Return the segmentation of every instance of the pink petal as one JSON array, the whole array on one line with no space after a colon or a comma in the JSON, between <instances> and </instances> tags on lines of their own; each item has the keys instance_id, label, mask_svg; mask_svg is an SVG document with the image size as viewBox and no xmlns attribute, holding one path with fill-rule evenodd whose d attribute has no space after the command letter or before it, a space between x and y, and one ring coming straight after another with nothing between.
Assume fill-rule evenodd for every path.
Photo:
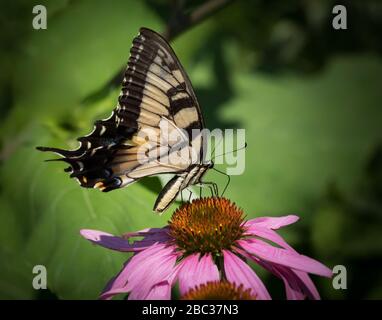
<instances>
[{"instance_id":1,"label":"pink petal","mask_svg":"<svg viewBox=\"0 0 382 320\"><path fill-rule=\"evenodd\" d=\"M297 286L297 290L291 286L290 285L286 278L276 267L280 265L273 264L266 261L262 260L257 257L253 255L251 255L241 249L237 247L234 250L244 257L252 260L265 269L269 271L279 278L283 280L286 289L287 295L287 299L292 300L301 300L305 298L305 296L301 291Z\"/></svg>"},{"instance_id":2,"label":"pink petal","mask_svg":"<svg viewBox=\"0 0 382 320\"><path fill-rule=\"evenodd\" d=\"M146 299L146 295L152 290L155 285L164 281L168 281L174 271L177 255L173 252L174 248L166 248L162 245L159 245L149 252L146 253L144 257L141 257L127 266L128 272L130 273L126 289L131 292L131 297L128 299Z\"/></svg>"},{"instance_id":3,"label":"pink petal","mask_svg":"<svg viewBox=\"0 0 382 320\"><path fill-rule=\"evenodd\" d=\"M327 277L332 277L332 271L321 263L315 260L291 250L276 248L261 240L257 239L247 239L245 240L239 240L238 242L241 247L249 253L254 255L266 261L286 266L295 269Z\"/></svg>"},{"instance_id":4,"label":"pink petal","mask_svg":"<svg viewBox=\"0 0 382 320\"><path fill-rule=\"evenodd\" d=\"M288 300L302 300L307 297L311 299L317 300L321 299L315 286L309 276L306 272L299 271L292 269L279 265L273 265L273 271L269 270L272 272L283 280L286 290Z\"/></svg>"},{"instance_id":5,"label":"pink petal","mask_svg":"<svg viewBox=\"0 0 382 320\"><path fill-rule=\"evenodd\" d=\"M252 294L256 295L256 298L260 300L272 300L266 288L263 283L253 270L242 260L234 254L227 250L223 250L224 264L224 270L228 281L237 285L243 284L244 288L248 288L252 289Z\"/></svg>"},{"instance_id":6,"label":"pink petal","mask_svg":"<svg viewBox=\"0 0 382 320\"><path fill-rule=\"evenodd\" d=\"M305 288L304 290L309 298L317 300L320 300L320 296L316 287L313 282L310 278L308 274L305 272L297 270L292 270L292 271L301 281Z\"/></svg>"},{"instance_id":7,"label":"pink petal","mask_svg":"<svg viewBox=\"0 0 382 320\"><path fill-rule=\"evenodd\" d=\"M253 235L264 238L264 239L269 240L282 247L290 250L295 251L294 250L281 236L271 229L269 229L263 226L255 224L253 224L247 229L246 234L251 235Z\"/></svg>"},{"instance_id":8,"label":"pink petal","mask_svg":"<svg viewBox=\"0 0 382 320\"><path fill-rule=\"evenodd\" d=\"M123 236L127 238L134 237L142 236L146 236L148 234L159 232L163 229L161 228L146 228L144 229L139 231L126 233Z\"/></svg>"},{"instance_id":9,"label":"pink petal","mask_svg":"<svg viewBox=\"0 0 382 320\"><path fill-rule=\"evenodd\" d=\"M216 265L213 262L211 254L205 254L199 259L200 254L192 254L184 259L181 263L179 267L178 280L179 278L179 288L182 295L186 294L189 290L201 284L205 283L209 281L218 281L220 278L219 272Z\"/></svg>"},{"instance_id":10,"label":"pink petal","mask_svg":"<svg viewBox=\"0 0 382 320\"><path fill-rule=\"evenodd\" d=\"M157 284L152 287L149 292L145 299L146 300L170 300L171 298L171 285L168 281L164 281L162 282ZM129 295L129 300L131 300L130 297Z\"/></svg>"},{"instance_id":11,"label":"pink petal","mask_svg":"<svg viewBox=\"0 0 382 320\"><path fill-rule=\"evenodd\" d=\"M287 299L290 300L303 300L307 296L312 296L304 289L307 287L302 284L300 280L293 272L293 270L283 266L270 263L256 258L256 262L275 275L281 279L284 283L286 291Z\"/></svg>"},{"instance_id":12,"label":"pink petal","mask_svg":"<svg viewBox=\"0 0 382 320\"><path fill-rule=\"evenodd\" d=\"M152 233L147 233L147 234L142 241L150 241L155 242L153 241L163 242L167 242L171 239L166 229L161 229L160 231Z\"/></svg>"},{"instance_id":13,"label":"pink petal","mask_svg":"<svg viewBox=\"0 0 382 320\"><path fill-rule=\"evenodd\" d=\"M289 216L277 217L261 217L249 220L246 223L247 226L257 225L265 227L269 229L278 229L285 226L295 223L299 218L298 216L294 215L287 215Z\"/></svg>"},{"instance_id":14,"label":"pink petal","mask_svg":"<svg viewBox=\"0 0 382 320\"><path fill-rule=\"evenodd\" d=\"M278 277L283 280L286 290L288 300L301 300L307 297L311 299L318 300L321 298L314 284L307 273L299 270L287 268L287 267L271 263L261 259L244 251L239 248L235 248L235 250L245 257L249 258L272 273Z\"/></svg>"},{"instance_id":15,"label":"pink petal","mask_svg":"<svg viewBox=\"0 0 382 320\"><path fill-rule=\"evenodd\" d=\"M304 300L306 295L303 292L298 282L295 277L293 277L290 270L285 267L284 266L284 270L280 265L280 268L276 267L274 273L280 277L283 280L284 284L286 290L287 300Z\"/></svg>"},{"instance_id":16,"label":"pink petal","mask_svg":"<svg viewBox=\"0 0 382 320\"><path fill-rule=\"evenodd\" d=\"M166 227L162 228L146 228L146 229L135 232L125 233L122 237L127 240L128 239L135 237L144 237L145 240L151 239L156 239L159 241L164 240L168 240L169 238L168 233L168 229L169 228Z\"/></svg>"},{"instance_id":17,"label":"pink petal","mask_svg":"<svg viewBox=\"0 0 382 320\"><path fill-rule=\"evenodd\" d=\"M100 299L104 300L108 300L112 298L115 295L121 293L127 293L126 287L128 274L126 270L126 265L130 262L132 258L130 258L124 265L121 271L107 283L107 284L100 296Z\"/></svg>"},{"instance_id":18,"label":"pink petal","mask_svg":"<svg viewBox=\"0 0 382 320\"><path fill-rule=\"evenodd\" d=\"M281 279L284 283L286 291L287 299L290 300L304 300L305 296L300 287L298 281L297 282L290 269L286 268L287 267L277 265L258 259L257 263Z\"/></svg>"},{"instance_id":19,"label":"pink petal","mask_svg":"<svg viewBox=\"0 0 382 320\"><path fill-rule=\"evenodd\" d=\"M162 232L154 231L156 232L151 231L145 239L138 241L136 241L130 244L127 236L126 238L115 236L111 234L105 232L94 230L87 229L83 229L79 232L83 237L95 244L114 250L126 252L135 252L143 250L154 244L156 242L165 242L169 237Z\"/></svg>"},{"instance_id":20,"label":"pink petal","mask_svg":"<svg viewBox=\"0 0 382 320\"><path fill-rule=\"evenodd\" d=\"M165 285L166 280L170 284L172 284L168 281L171 277L175 266L177 256L174 252L174 247L156 243L148 248L134 255L125 265L123 269L118 276L114 278L104 291L101 296L102 299L107 299L118 293L125 292L130 292L129 299L146 299L147 296L155 297L158 295L167 297L160 288L155 288L158 284Z\"/></svg>"},{"instance_id":21,"label":"pink petal","mask_svg":"<svg viewBox=\"0 0 382 320\"><path fill-rule=\"evenodd\" d=\"M79 232L84 238L96 244L113 250L122 251L128 252L138 250L134 244L129 244L128 241L121 238L105 232L94 230L87 229L83 229Z\"/></svg>"}]
</instances>

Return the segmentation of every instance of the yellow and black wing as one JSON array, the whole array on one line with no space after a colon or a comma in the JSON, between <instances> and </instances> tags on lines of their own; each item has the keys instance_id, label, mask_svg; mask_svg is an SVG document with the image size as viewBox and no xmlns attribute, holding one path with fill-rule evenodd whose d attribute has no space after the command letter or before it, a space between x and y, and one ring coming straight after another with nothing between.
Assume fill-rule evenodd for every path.
<instances>
[{"instance_id":1,"label":"yellow and black wing","mask_svg":"<svg viewBox=\"0 0 382 320\"><path fill-rule=\"evenodd\" d=\"M198 161L202 161L202 139L200 135L192 141L192 129L202 130L204 126L202 114L190 81L174 52L164 38L152 30L141 28L139 35L134 38L117 105L108 119L96 121L93 132L86 136L78 138L81 146L75 150L66 150L49 147L37 147L42 151L50 151L59 154L62 158L52 160L65 161L71 166L65 170L71 173L71 177L78 179L81 186L89 188L95 187L103 191L108 191L128 185L142 177L165 173L179 173L187 171L190 165L195 162L191 157L180 163L174 164L166 160L166 153L169 149L161 137L161 124L165 123L174 130L182 129L189 134L189 140L184 140L184 147L197 147ZM142 138L145 131L150 131L150 139ZM156 154L154 158L147 155Z\"/></svg>"}]
</instances>

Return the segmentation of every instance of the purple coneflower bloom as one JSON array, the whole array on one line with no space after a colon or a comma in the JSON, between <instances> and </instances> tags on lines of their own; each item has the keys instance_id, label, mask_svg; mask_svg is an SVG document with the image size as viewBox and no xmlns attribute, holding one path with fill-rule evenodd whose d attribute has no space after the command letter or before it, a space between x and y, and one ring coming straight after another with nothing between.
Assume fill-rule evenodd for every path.
<instances>
[{"instance_id":1,"label":"purple coneflower bloom","mask_svg":"<svg viewBox=\"0 0 382 320\"><path fill-rule=\"evenodd\" d=\"M81 235L94 243L113 250L134 253L117 276L112 279L101 294L101 299L108 299L119 293L129 293L128 299L170 299L172 287L178 282L181 296L185 295L191 290L203 284L223 280L250 290L249 294L259 300L271 299L271 296L261 280L246 261L251 260L269 271L282 280L285 286L287 299L320 299L319 294L308 273L329 277L333 276L331 270L319 262L296 252L275 230L298 221L298 217L293 215L281 217L262 217L245 221L243 211L237 208L235 204L224 198L203 198L182 205L174 214L166 227L147 229L118 237L104 232L92 230L81 230ZM128 240L134 237L144 237L131 243Z\"/></svg>"}]
</instances>

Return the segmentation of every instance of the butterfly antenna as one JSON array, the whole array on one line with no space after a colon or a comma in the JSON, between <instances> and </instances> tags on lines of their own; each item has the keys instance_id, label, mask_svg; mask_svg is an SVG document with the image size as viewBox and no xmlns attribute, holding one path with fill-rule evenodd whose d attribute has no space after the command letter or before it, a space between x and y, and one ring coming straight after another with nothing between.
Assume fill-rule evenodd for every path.
<instances>
[{"instance_id":1,"label":"butterfly antenna","mask_svg":"<svg viewBox=\"0 0 382 320\"><path fill-rule=\"evenodd\" d=\"M247 142L245 142L245 145L243 147L230 151L224 153L216 156L215 157L214 159L218 157L224 156L224 155L239 151L247 148Z\"/></svg>"}]
</instances>

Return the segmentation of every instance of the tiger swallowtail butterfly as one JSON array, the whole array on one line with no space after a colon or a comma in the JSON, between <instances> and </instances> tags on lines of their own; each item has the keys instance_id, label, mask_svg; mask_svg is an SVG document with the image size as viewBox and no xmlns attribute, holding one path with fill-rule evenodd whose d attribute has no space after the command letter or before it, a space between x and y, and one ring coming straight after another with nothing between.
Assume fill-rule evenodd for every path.
<instances>
[{"instance_id":1,"label":"tiger swallowtail butterfly","mask_svg":"<svg viewBox=\"0 0 382 320\"><path fill-rule=\"evenodd\" d=\"M191 185L201 183L201 179L208 169L213 167L213 162L205 160L204 148L207 140L203 134L204 122L201 110L189 79L171 47L163 37L148 28L141 28L139 34L134 38L117 105L108 119L96 121L92 132L86 136L78 138L81 146L75 150L66 150L50 147L37 147L41 151L50 151L58 154L62 157L51 161L65 161L71 166L64 171L71 172L70 176L77 179L82 187L99 189L105 192L126 186L144 177L165 173L176 174L164 187L158 196L154 206L154 212L164 212L181 191ZM168 161L175 154L178 161ZM167 133L163 134L166 127Z\"/></svg>"}]
</instances>

